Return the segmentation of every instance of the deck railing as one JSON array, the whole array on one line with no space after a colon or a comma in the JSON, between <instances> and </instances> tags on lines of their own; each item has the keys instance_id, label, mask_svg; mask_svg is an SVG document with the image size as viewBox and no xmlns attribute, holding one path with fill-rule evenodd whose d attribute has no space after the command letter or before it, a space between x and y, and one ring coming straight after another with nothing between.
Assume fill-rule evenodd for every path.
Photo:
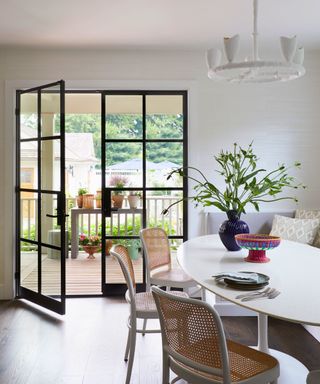
<instances>
[{"instance_id":1,"label":"deck railing","mask_svg":"<svg viewBox=\"0 0 320 384\"><path fill-rule=\"evenodd\" d=\"M165 217L161 212L169 205L180 199L176 196L146 196L146 203L147 226L160 226L166 230L169 235L182 235L183 213L182 204L176 204ZM109 234L120 235L138 235L141 223L140 215L133 212L119 213L114 212L112 220L107 221L108 230ZM21 223L23 223L21 230L21 236L25 238L34 240L37 236L37 226L38 222L37 211L37 198L21 198ZM79 222L79 230L81 233L96 234L101 231L101 216L99 213L81 214ZM71 217L70 212L71 208L76 207L76 198L67 198L67 212L69 215L66 219L66 227L70 233L71 223ZM127 199L124 200L124 209L129 207ZM53 211L56 207L56 200L53 200ZM56 224L53 220L52 229Z\"/></svg>"}]
</instances>

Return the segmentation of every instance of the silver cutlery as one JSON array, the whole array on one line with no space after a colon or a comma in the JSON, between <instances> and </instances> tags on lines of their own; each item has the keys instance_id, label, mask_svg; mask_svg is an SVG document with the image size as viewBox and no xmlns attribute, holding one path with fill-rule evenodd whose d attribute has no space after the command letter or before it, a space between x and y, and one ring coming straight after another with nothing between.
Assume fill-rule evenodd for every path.
<instances>
[{"instance_id":1,"label":"silver cutlery","mask_svg":"<svg viewBox=\"0 0 320 384\"><path fill-rule=\"evenodd\" d=\"M279 295L280 293L279 291L273 288L271 290L267 292L262 294L249 297L245 297L240 301L244 302L261 299L273 299Z\"/></svg>"},{"instance_id":2,"label":"silver cutlery","mask_svg":"<svg viewBox=\"0 0 320 384\"><path fill-rule=\"evenodd\" d=\"M269 287L263 290L251 292L244 293L239 295L234 298L236 299L242 299L242 298L254 296L263 294L269 292L271 289L271 287Z\"/></svg>"},{"instance_id":3,"label":"silver cutlery","mask_svg":"<svg viewBox=\"0 0 320 384\"><path fill-rule=\"evenodd\" d=\"M280 295L281 292L277 290L276 289L273 293L268 296L268 299L273 299Z\"/></svg>"},{"instance_id":4,"label":"silver cutlery","mask_svg":"<svg viewBox=\"0 0 320 384\"><path fill-rule=\"evenodd\" d=\"M264 298L273 293L275 289L274 288L270 288L270 290L266 291L256 295L251 296L247 296L241 299L242 303L243 302L254 300L260 298Z\"/></svg>"}]
</instances>

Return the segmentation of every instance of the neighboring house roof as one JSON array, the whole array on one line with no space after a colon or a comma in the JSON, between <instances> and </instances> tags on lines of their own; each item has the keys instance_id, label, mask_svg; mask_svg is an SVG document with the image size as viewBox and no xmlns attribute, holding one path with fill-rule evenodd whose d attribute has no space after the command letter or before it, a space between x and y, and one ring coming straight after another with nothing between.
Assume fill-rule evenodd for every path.
<instances>
[{"instance_id":1,"label":"neighboring house roof","mask_svg":"<svg viewBox=\"0 0 320 384\"><path fill-rule=\"evenodd\" d=\"M182 166L180 165L179 165L170 161L163 161L159 163L157 163L157 164L159 168L160 169L164 169L179 168Z\"/></svg>"},{"instance_id":2,"label":"neighboring house roof","mask_svg":"<svg viewBox=\"0 0 320 384\"><path fill-rule=\"evenodd\" d=\"M79 163L87 163L87 162L95 164L99 162L95 156L94 149L93 137L92 133L65 133L65 156L66 162ZM24 142L21 147L21 154L22 158L36 159L37 155L37 146L36 142ZM21 138L35 138L37 134L36 130L32 128L24 126L21 131ZM58 141L56 140L54 144L55 159L60 159L60 152L58 146Z\"/></svg>"},{"instance_id":3,"label":"neighboring house roof","mask_svg":"<svg viewBox=\"0 0 320 384\"><path fill-rule=\"evenodd\" d=\"M108 166L108 169L117 170L141 170L142 168L142 159L132 159L123 162L114 164L115 165ZM154 163L147 161L146 160L146 165L147 169L154 169L153 167Z\"/></svg>"}]
</instances>

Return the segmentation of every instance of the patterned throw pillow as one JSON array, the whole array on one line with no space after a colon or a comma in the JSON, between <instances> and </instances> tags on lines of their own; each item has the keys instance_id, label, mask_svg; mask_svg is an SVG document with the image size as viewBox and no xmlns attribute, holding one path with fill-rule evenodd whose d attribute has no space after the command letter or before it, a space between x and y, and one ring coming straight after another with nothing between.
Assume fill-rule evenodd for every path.
<instances>
[{"instance_id":1,"label":"patterned throw pillow","mask_svg":"<svg viewBox=\"0 0 320 384\"><path fill-rule=\"evenodd\" d=\"M295 213L295 218L304 219L320 219L320 210L307 210L298 209Z\"/></svg>"},{"instance_id":2,"label":"patterned throw pillow","mask_svg":"<svg viewBox=\"0 0 320 384\"><path fill-rule=\"evenodd\" d=\"M283 239L290 240L294 241L308 244L313 245L314 240L319 228L320 223L320 219L303 219L284 217L286 216L275 215L273 221L272 227L270 235L279 236Z\"/></svg>"},{"instance_id":3,"label":"patterned throw pillow","mask_svg":"<svg viewBox=\"0 0 320 384\"><path fill-rule=\"evenodd\" d=\"M304 219L320 219L320 210L303 210L299 209L301 210L296 210L295 214L295 218ZM315 237L315 239L312 245L316 247L320 248L320 227Z\"/></svg>"}]
</instances>

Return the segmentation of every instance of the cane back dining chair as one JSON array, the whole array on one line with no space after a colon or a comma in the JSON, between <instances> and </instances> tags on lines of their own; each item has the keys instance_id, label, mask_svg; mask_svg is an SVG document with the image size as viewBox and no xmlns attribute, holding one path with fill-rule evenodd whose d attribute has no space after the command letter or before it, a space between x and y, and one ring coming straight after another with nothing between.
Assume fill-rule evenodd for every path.
<instances>
[{"instance_id":1,"label":"cane back dining chair","mask_svg":"<svg viewBox=\"0 0 320 384\"><path fill-rule=\"evenodd\" d=\"M170 369L178 376L173 382L181 378L193 384L225 384L236 383L257 384L276 383L280 372L278 361L269 355L240 344L226 340L221 320L217 312L208 304L202 301L188 298L176 297L169 293L161 291L158 287L151 287L158 310L161 328L163 351L163 384L168 384Z\"/></svg>"},{"instance_id":2,"label":"cane back dining chair","mask_svg":"<svg viewBox=\"0 0 320 384\"><path fill-rule=\"evenodd\" d=\"M165 286L169 291L171 287L176 288L187 288L197 286L197 283L178 266L173 266L171 260L170 244L166 232L161 228L145 228L140 231L140 236L144 252L144 258L146 270L146 277L147 291L149 291L152 284L160 286Z\"/></svg>"},{"instance_id":3,"label":"cane back dining chair","mask_svg":"<svg viewBox=\"0 0 320 384\"><path fill-rule=\"evenodd\" d=\"M140 237L143 248L143 252L146 271L146 289L149 293L151 285L165 286L168 291L171 288L177 288L184 289L197 286L197 283L178 266L173 266L172 264L169 240L164 229L151 227L140 230ZM205 299L205 290L201 288L201 293L202 299ZM146 329L147 324L147 320L144 320L143 329Z\"/></svg>"},{"instance_id":4,"label":"cane back dining chair","mask_svg":"<svg viewBox=\"0 0 320 384\"><path fill-rule=\"evenodd\" d=\"M130 305L130 313L127 324L128 328L128 335L124 360L128 362L126 380L126 384L130 383L135 351L136 339L136 333L160 333L161 329L155 329L145 330L137 329L137 319L158 319L158 312L151 292L142 292L136 293L136 284L134 270L132 262L128 252L127 248L122 245L116 245L111 248L110 253L119 263L127 285L127 291L125 295L126 300ZM174 293L183 297L188 297L187 293L181 292Z\"/></svg>"}]
</instances>

